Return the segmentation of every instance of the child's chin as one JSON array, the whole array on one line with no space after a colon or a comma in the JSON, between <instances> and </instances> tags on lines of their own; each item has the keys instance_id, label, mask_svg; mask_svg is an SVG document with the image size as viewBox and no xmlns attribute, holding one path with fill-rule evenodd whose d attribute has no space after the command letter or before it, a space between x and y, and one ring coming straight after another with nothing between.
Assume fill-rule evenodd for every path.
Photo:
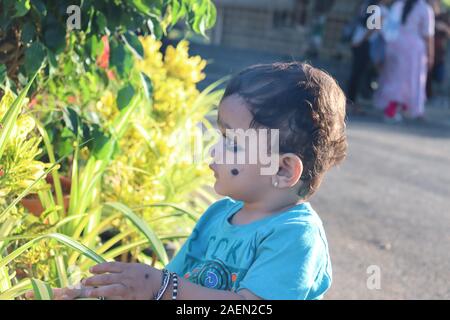
<instances>
[{"instance_id":1,"label":"child's chin","mask_svg":"<svg viewBox=\"0 0 450 320\"><path fill-rule=\"evenodd\" d=\"M216 180L214 184L214 189L217 194L221 195L220 190L220 186L218 185L218 181Z\"/></svg>"},{"instance_id":2,"label":"child's chin","mask_svg":"<svg viewBox=\"0 0 450 320\"><path fill-rule=\"evenodd\" d=\"M216 180L214 184L214 189L215 191L218 195L227 196L228 194L223 188L217 180Z\"/></svg>"}]
</instances>

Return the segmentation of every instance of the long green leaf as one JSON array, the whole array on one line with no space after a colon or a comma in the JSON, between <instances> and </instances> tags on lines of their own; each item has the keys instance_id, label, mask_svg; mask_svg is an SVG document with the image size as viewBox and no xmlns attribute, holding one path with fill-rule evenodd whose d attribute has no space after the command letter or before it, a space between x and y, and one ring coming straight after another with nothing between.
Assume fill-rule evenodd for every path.
<instances>
[{"instance_id":1,"label":"long green leaf","mask_svg":"<svg viewBox=\"0 0 450 320\"><path fill-rule=\"evenodd\" d=\"M130 121L130 118L133 113L139 105L140 100L138 96L139 95L135 95L128 106L124 109L122 111L118 117L114 120L113 127L113 133L115 133L117 141L121 139L125 132L127 128Z\"/></svg>"},{"instance_id":2,"label":"long green leaf","mask_svg":"<svg viewBox=\"0 0 450 320\"><path fill-rule=\"evenodd\" d=\"M63 244L69 247L82 253L82 254L98 263L106 262L106 260L102 257L97 254L92 250L76 241L64 235L56 233L52 233L54 234L49 234L40 236L30 241L18 248L8 255L0 260L0 268L8 264L12 261L30 248L38 242L42 240L47 238L54 239Z\"/></svg>"},{"instance_id":3,"label":"long green leaf","mask_svg":"<svg viewBox=\"0 0 450 320\"><path fill-rule=\"evenodd\" d=\"M0 213L0 220L5 215L19 202L26 196L28 195L28 194L37 183L41 181L46 177L48 173L52 171L63 159L60 159L60 160L52 165L37 179L26 188L16 199L11 202L7 208Z\"/></svg>"},{"instance_id":4,"label":"long green leaf","mask_svg":"<svg viewBox=\"0 0 450 320\"><path fill-rule=\"evenodd\" d=\"M84 232L89 235L91 234L93 235L96 229L101 222L102 211L101 208L97 208L99 209L93 211L96 212L92 215L90 217L88 224L85 229ZM89 237L87 241L83 238L83 242L86 246L94 248L96 243L96 238L92 237ZM97 198L97 203L99 199Z\"/></svg>"},{"instance_id":5,"label":"long green leaf","mask_svg":"<svg viewBox=\"0 0 450 320\"><path fill-rule=\"evenodd\" d=\"M79 201L77 202L78 206L78 207L75 208L80 212L84 212L89 207L92 202L91 200L94 198L95 192L99 189L96 189L101 181L101 178L103 174L103 169L101 169L101 171L97 173L90 178L89 183L85 188L83 185L83 187L79 189L82 190L79 197Z\"/></svg>"},{"instance_id":6,"label":"long green leaf","mask_svg":"<svg viewBox=\"0 0 450 320\"><path fill-rule=\"evenodd\" d=\"M30 290L32 286L31 283L30 279L24 279L14 286L5 291L1 292L0 295L0 301L5 300L12 300L24 294Z\"/></svg>"},{"instance_id":7,"label":"long green leaf","mask_svg":"<svg viewBox=\"0 0 450 320\"><path fill-rule=\"evenodd\" d=\"M52 193L50 189L46 189L48 190L42 190L38 191L38 197L44 209L44 211L41 215L41 218L46 219L48 219L48 221L51 225L56 224L59 219L59 216L57 211L60 210L59 206L56 204ZM58 170L53 170L56 171Z\"/></svg>"},{"instance_id":8,"label":"long green leaf","mask_svg":"<svg viewBox=\"0 0 450 320\"><path fill-rule=\"evenodd\" d=\"M168 259L167 254L162 243L153 230L149 227L147 223L134 213L130 208L126 206L121 203L114 202L105 203L105 206L108 206L123 213L145 236L148 240L153 249L158 257L164 264L168 263Z\"/></svg>"},{"instance_id":9,"label":"long green leaf","mask_svg":"<svg viewBox=\"0 0 450 320\"><path fill-rule=\"evenodd\" d=\"M152 139L147 130L138 123L134 123L133 125L137 131L143 138L150 150L158 157L160 157L160 153L157 148L155 148L152 144Z\"/></svg>"},{"instance_id":10,"label":"long green leaf","mask_svg":"<svg viewBox=\"0 0 450 320\"><path fill-rule=\"evenodd\" d=\"M136 232L136 230L130 230L128 231L123 231L114 236L110 239L108 240L99 247L95 250L98 254L102 254L112 247L113 246L120 241Z\"/></svg>"},{"instance_id":11,"label":"long green leaf","mask_svg":"<svg viewBox=\"0 0 450 320\"><path fill-rule=\"evenodd\" d=\"M99 223L92 229L90 231L82 240L83 243L89 243L109 226L111 225L114 220L120 217L120 214L116 214L108 217L104 219Z\"/></svg>"},{"instance_id":12,"label":"long green leaf","mask_svg":"<svg viewBox=\"0 0 450 320\"><path fill-rule=\"evenodd\" d=\"M112 136L106 144L97 152L95 158L94 156L89 159L81 175L80 179L78 179L78 168L74 167L72 180L73 186L72 184L73 195L71 192L71 197L69 209L69 215L75 214L75 210L82 214L92 204L94 192L107 166L112 158L114 149L116 144L124 134L130 120L131 116L137 107L139 101L135 96L127 107L123 109L119 115L115 119L111 129L112 133ZM72 234L74 228L70 225L65 232L68 234ZM75 220L73 224L76 225L79 220ZM92 223L89 223L88 229L92 227ZM77 157L74 158L74 165L76 162Z\"/></svg>"},{"instance_id":13,"label":"long green leaf","mask_svg":"<svg viewBox=\"0 0 450 320\"><path fill-rule=\"evenodd\" d=\"M95 207L87 213L85 217L78 222L79 221L77 221L75 229L72 233L68 234L72 239L77 240L79 239L84 230L88 224L91 215L96 214L97 208L98 207Z\"/></svg>"},{"instance_id":14,"label":"long green leaf","mask_svg":"<svg viewBox=\"0 0 450 320\"><path fill-rule=\"evenodd\" d=\"M100 247L97 251L97 253L102 254L105 259L113 259L123 254L124 253L128 252L132 249L144 246L149 244L147 239L142 239L128 244L122 245L109 251L105 253L104 252L112 246L110 245L106 248ZM160 237L160 240L172 240L185 239L189 237L189 234L177 234L173 235L164 236ZM93 263L90 261L85 261L80 267L81 271L87 269ZM117 243L122 238L120 233L115 238L113 243Z\"/></svg>"},{"instance_id":15,"label":"long green leaf","mask_svg":"<svg viewBox=\"0 0 450 320\"><path fill-rule=\"evenodd\" d=\"M14 228L15 226L18 222L16 218L17 217L9 217L6 219L0 224L0 252L3 252L3 248L9 243L2 240L1 239L2 238L7 237Z\"/></svg>"},{"instance_id":16,"label":"long green leaf","mask_svg":"<svg viewBox=\"0 0 450 320\"><path fill-rule=\"evenodd\" d=\"M40 280L32 278L31 281L32 286L34 294L35 300L52 300L53 298L53 291L50 285Z\"/></svg>"},{"instance_id":17,"label":"long green leaf","mask_svg":"<svg viewBox=\"0 0 450 320\"><path fill-rule=\"evenodd\" d=\"M20 235L16 236L4 237L0 238L0 241L12 241L19 240L32 239L36 237L36 235Z\"/></svg>"},{"instance_id":18,"label":"long green leaf","mask_svg":"<svg viewBox=\"0 0 450 320\"><path fill-rule=\"evenodd\" d=\"M113 215L103 220L82 239L80 240L85 244L90 243L96 237L109 225L110 225L113 220L117 219L120 215L121 214L116 214L118 215ZM78 252L74 252L70 257L67 264L71 265L75 264L76 261L80 253ZM89 221L91 215L97 214L95 209L87 215L85 220L82 221L82 225L86 227ZM76 237L80 236L77 232Z\"/></svg>"},{"instance_id":19,"label":"long green leaf","mask_svg":"<svg viewBox=\"0 0 450 320\"><path fill-rule=\"evenodd\" d=\"M155 221L167 219L172 218L185 216L185 214L183 213L174 213L172 214L161 216L156 217L150 220L149 221L149 222L154 223Z\"/></svg>"},{"instance_id":20,"label":"long green leaf","mask_svg":"<svg viewBox=\"0 0 450 320\"><path fill-rule=\"evenodd\" d=\"M78 214L80 215L75 215L62 219L57 223L55 224L54 228L56 229L61 227L68 223L69 223L74 220L87 216L89 214Z\"/></svg>"},{"instance_id":21,"label":"long green leaf","mask_svg":"<svg viewBox=\"0 0 450 320\"><path fill-rule=\"evenodd\" d=\"M162 240L174 240L185 239L189 237L191 235L189 234L174 234L172 235L161 236L160 239Z\"/></svg>"},{"instance_id":22,"label":"long green leaf","mask_svg":"<svg viewBox=\"0 0 450 320\"><path fill-rule=\"evenodd\" d=\"M152 204L139 206L131 208L134 210L140 210L153 207L170 207L179 211L188 216L192 221L196 222L199 218L198 214L195 214L187 210L182 208L179 206L175 204L169 203L155 203L157 204Z\"/></svg>"},{"instance_id":23,"label":"long green leaf","mask_svg":"<svg viewBox=\"0 0 450 320\"><path fill-rule=\"evenodd\" d=\"M64 257L61 255L57 254L55 258L55 263L58 276L59 286L60 287L65 288L63 287L68 287L69 283L68 275L67 274L66 269L66 265L64 262Z\"/></svg>"},{"instance_id":24,"label":"long green leaf","mask_svg":"<svg viewBox=\"0 0 450 320\"><path fill-rule=\"evenodd\" d=\"M107 241L95 250L97 254L101 254L104 258L105 256L104 254L107 250L109 254L112 250L108 251L110 248L123 239L136 232L136 230L129 230L131 231L121 232L119 233ZM84 261L79 264L80 270L85 270L93 263L89 260L85 261ZM123 250L124 245L122 245L118 247L113 249L113 251L117 249L121 250L119 254L125 253L128 249ZM147 239L144 239L145 243L149 243ZM133 246L131 249L134 248Z\"/></svg>"},{"instance_id":25,"label":"long green leaf","mask_svg":"<svg viewBox=\"0 0 450 320\"><path fill-rule=\"evenodd\" d=\"M7 208L3 210L0 214L0 220L21 200L28 194L37 183L41 181L57 166L66 158L69 156L67 155L63 156L59 160L54 163L40 176L32 183L14 200L9 204ZM89 142L90 141L86 141L83 145Z\"/></svg>"},{"instance_id":26,"label":"long green leaf","mask_svg":"<svg viewBox=\"0 0 450 320\"><path fill-rule=\"evenodd\" d=\"M41 135L45 146L46 147L48 156L51 163L55 163L56 159L53 146L47 132L40 122L36 121L37 128ZM55 190L57 203L61 208L62 217L66 216L65 211L62 188L61 186L59 174L57 170L54 170L52 173Z\"/></svg>"},{"instance_id":27,"label":"long green leaf","mask_svg":"<svg viewBox=\"0 0 450 320\"><path fill-rule=\"evenodd\" d=\"M78 168L78 161L79 147L77 143L74 151L74 155L72 163L72 167L71 180L72 182L70 196L68 212L68 215L74 215L75 213L75 208L76 208L80 207L77 205L79 194L78 187L79 189ZM65 230L70 229L71 226L68 226Z\"/></svg>"},{"instance_id":28,"label":"long green leaf","mask_svg":"<svg viewBox=\"0 0 450 320\"><path fill-rule=\"evenodd\" d=\"M192 107L193 111L197 110L202 103L203 105L205 100L211 93L211 92L218 88L221 85L230 79L229 75L228 77L223 77L220 79L211 84L203 90L200 94L195 100ZM223 90L219 90L216 92L220 95L218 97L214 95L214 100L219 98L221 94L222 96L223 94Z\"/></svg>"},{"instance_id":29,"label":"long green leaf","mask_svg":"<svg viewBox=\"0 0 450 320\"><path fill-rule=\"evenodd\" d=\"M1 268L0 269L0 292L4 291L11 287L11 279L7 267L3 267Z\"/></svg>"},{"instance_id":30,"label":"long green leaf","mask_svg":"<svg viewBox=\"0 0 450 320\"><path fill-rule=\"evenodd\" d=\"M148 240L144 239L142 239L129 244L123 245L108 252L104 254L105 259L112 259L124 253L125 253L134 248L143 246L147 244L148 244ZM185 234L180 234L178 235L173 235L161 237L161 240L172 240L181 239L189 237L189 235ZM167 262L164 262L164 264L168 264L168 260Z\"/></svg>"},{"instance_id":31,"label":"long green leaf","mask_svg":"<svg viewBox=\"0 0 450 320\"><path fill-rule=\"evenodd\" d=\"M143 239L129 244L123 245L108 252L103 255L108 259L112 259L118 256L131 250L131 249L146 245L148 245L148 241L147 239Z\"/></svg>"},{"instance_id":32,"label":"long green leaf","mask_svg":"<svg viewBox=\"0 0 450 320\"><path fill-rule=\"evenodd\" d=\"M14 100L13 104L9 107L7 111L1 120L0 123L2 127L2 130L0 130L0 159L1 159L6 146L7 142L22 108L23 102L29 90L37 75L40 70L40 68L33 76L26 86L21 92L18 97Z\"/></svg>"}]
</instances>

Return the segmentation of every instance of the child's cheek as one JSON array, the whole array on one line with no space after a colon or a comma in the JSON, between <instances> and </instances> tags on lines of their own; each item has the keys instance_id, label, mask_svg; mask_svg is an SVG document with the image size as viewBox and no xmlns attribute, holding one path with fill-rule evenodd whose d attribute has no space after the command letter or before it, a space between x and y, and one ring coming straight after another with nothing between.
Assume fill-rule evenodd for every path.
<instances>
[{"instance_id":1,"label":"child's cheek","mask_svg":"<svg viewBox=\"0 0 450 320\"><path fill-rule=\"evenodd\" d=\"M230 196L229 191L230 193L231 185L229 179L229 173L226 165L217 165L216 167L215 178L214 189L217 194L225 196Z\"/></svg>"}]
</instances>

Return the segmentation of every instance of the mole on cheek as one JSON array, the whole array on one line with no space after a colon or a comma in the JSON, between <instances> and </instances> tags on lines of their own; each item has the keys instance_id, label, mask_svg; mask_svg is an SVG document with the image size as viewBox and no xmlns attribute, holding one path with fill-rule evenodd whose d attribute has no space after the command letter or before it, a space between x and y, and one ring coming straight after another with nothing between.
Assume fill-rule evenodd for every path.
<instances>
[{"instance_id":1,"label":"mole on cheek","mask_svg":"<svg viewBox=\"0 0 450 320\"><path fill-rule=\"evenodd\" d=\"M145 274L145 279L148 279L149 277L149 275L147 274Z\"/></svg>"}]
</instances>

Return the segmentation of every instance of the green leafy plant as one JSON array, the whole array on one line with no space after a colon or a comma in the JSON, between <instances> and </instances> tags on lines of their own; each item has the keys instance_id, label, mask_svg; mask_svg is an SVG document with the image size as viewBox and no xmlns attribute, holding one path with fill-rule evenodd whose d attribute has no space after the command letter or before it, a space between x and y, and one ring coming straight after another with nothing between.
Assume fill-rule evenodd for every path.
<instances>
[{"instance_id":1,"label":"green leafy plant","mask_svg":"<svg viewBox=\"0 0 450 320\"><path fill-rule=\"evenodd\" d=\"M52 289L48 284L37 279L32 279L31 281L33 290L36 298L38 300L52 300L53 298L53 293Z\"/></svg>"},{"instance_id":2,"label":"green leafy plant","mask_svg":"<svg viewBox=\"0 0 450 320\"><path fill-rule=\"evenodd\" d=\"M6 238L17 226L20 222L19 218L20 214L16 206L19 201L38 184L53 167L51 167L44 171L46 164L33 160L39 152L37 148L39 141L36 137L30 137L30 134L34 127L34 123L30 117L22 114L22 109L25 102L27 93L36 75L34 75L31 80L20 94L16 97L7 89L6 94L0 102L0 165L1 169L0 180L0 191L2 195L0 207L0 292L6 291L6 294L11 294L12 278L15 277L10 275L6 266L4 258L9 242ZM23 288L23 282L18 288Z\"/></svg>"},{"instance_id":3,"label":"green leafy plant","mask_svg":"<svg viewBox=\"0 0 450 320\"><path fill-rule=\"evenodd\" d=\"M92 264L117 259L143 262L162 268L168 261L167 245L186 237L199 215L213 199L202 187L212 179L204 163L195 163L187 145L192 143L200 133L199 125L211 129L207 116L222 95L217 82L199 93L195 85L204 78L203 69L207 63L199 57L190 57L186 40L167 48L163 55L158 39L182 17L197 32L202 33L214 23L215 9L210 0L134 1L83 1L81 14L87 18L79 32L64 32L64 44L60 33L51 30L64 30L65 13L60 9L68 5L68 1L41 1L5 1L0 4L4 18L0 27L0 45L10 43L11 32L19 30L13 64L6 58L5 66L0 65L0 81L4 80L16 70L32 80L22 84L25 88L16 99L10 90L6 90L1 105L4 112L0 130L0 193L5 194L0 205L0 299L15 299L32 288L37 298L46 299L51 298L49 287L64 287L76 283ZM30 215L19 203L31 193L35 194L44 209L39 216ZM29 75L44 58L48 60L48 67L37 72L37 80ZM64 195L60 176L70 178L70 192ZM34 84L35 89L28 102L27 93ZM53 188L45 182L48 176L52 176ZM208 139L205 149L215 141ZM8 81L11 87L20 83ZM27 130L19 130L25 123Z\"/></svg>"},{"instance_id":4,"label":"green leafy plant","mask_svg":"<svg viewBox=\"0 0 450 320\"><path fill-rule=\"evenodd\" d=\"M149 116L149 124L136 122L134 114L141 115L149 101L144 90L132 90L139 93L130 96L122 109L118 108L109 122L110 134L91 150L85 160L80 160L80 149L87 145L87 141L81 141L80 127L75 120L72 128L78 128L73 150L71 173L72 188L70 194L70 203L67 209L63 206L61 188L55 187L55 198L48 188L37 191L45 210L39 218L26 215L10 217L11 228L2 227L5 231L0 233L1 250L3 254L0 264L2 278L1 298L14 298L31 289L34 282L29 278L43 280L44 284L34 286L34 290L44 290L35 297L45 297L47 285L60 287L75 283L73 266L77 273L85 274L92 264L101 261L116 259L122 255L131 253L136 260L161 267L168 262L168 256L163 242L177 240L187 237L189 224L182 231L158 228L158 232L152 228L161 226L163 221L174 221L184 225L186 217L193 224L199 215L170 201L184 198L177 195L172 184L167 184L165 202L150 201L145 205L127 202L134 207L127 206L125 201L106 192L102 185L103 179L108 179L118 148L127 148L123 138L138 132L140 141L144 141L138 146L146 153L152 153L154 149L151 144L152 129L164 132L154 126L147 127L152 121ZM212 90L219 84L214 84L193 99L191 117L186 117L174 127L175 131L185 129L186 120L202 122L209 125L204 117L218 100L222 92ZM36 125L43 140L49 161L47 170L33 183L42 182L45 175L51 172L55 181L58 181L58 170L54 170L67 156L57 159L52 142L44 126L36 119ZM111 238L104 241L100 239L103 233L113 228L121 231ZM19 200L32 190L32 185L13 201L16 206ZM163 151L159 151L159 158L169 157L174 150ZM186 192L192 192L201 185L203 180L197 178L197 186L186 188ZM175 166L170 174L175 180L180 167ZM142 85L140 73L136 73L135 86ZM10 271L25 269L25 274L19 277ZM144 253L147 248L152 249L150 255ZM1 215L6 216L6 210Z\"/></svg>"},{"instance_id":5,"label":"green leafy plant","mask_svg":"<svg viewBox=\"0 0 450 320\"><path fill-rule=\"evenodd\" d=\"M85 58L95 61L103 50L102 35L108 34L115 35L111 48L112 54L116 57L113 62L121 71L132 60L123 47L124 43L134 47L137 52L143 52L135 33L146 34L151 34L158 38L162 37L180 20L184 20L189 27L197 33L205 35L206 30L214 25L216 17L216 10L211 0L160 0L154 1L118 0L114 1L102 0L71 1L67 0L54 1L50 0L5 0L0 3L0 47L4 53L0 57L0 65L4 64L10 77L16 80L19 73L29 76L35 73L39 64L44 58L48 58L51 67L58 64L59 57L66 49L69 33L76 38L77 47L85 52ZM74 14L78 14L79 29L67 29L68 22ZM75 5L76 9L71 10Z\"/></svg>"}]
</instances>

